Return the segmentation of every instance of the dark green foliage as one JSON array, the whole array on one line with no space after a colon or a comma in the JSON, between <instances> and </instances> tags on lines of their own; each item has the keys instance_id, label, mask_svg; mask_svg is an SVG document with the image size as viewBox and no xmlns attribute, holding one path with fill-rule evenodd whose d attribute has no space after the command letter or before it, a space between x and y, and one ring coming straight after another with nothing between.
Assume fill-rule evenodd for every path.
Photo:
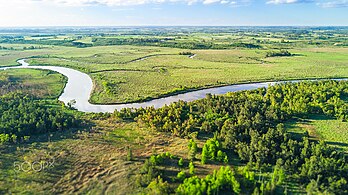
<instances>
[{"instance_id":1,"label":"dark green foliage","mask_svg":"<svg viewBox=\"0 0 348 195\"><path fill-rule=\"evenodd\" d=\"M250 129L259 133L264 134L271 128L275 128L278 123L295 116L305 116L309 114L323 114L342 119L347 119L348 108L347 104L342 98L348 96L347 82L329 81L321 81L319 82L307 82L280 84L264 89L233 93L223 96L207 96L207 98L188 103L180 101L158 109L150 108L144 109L140 109L134 112L138 114L137 121L149 127L159 131L167 132L171 132L176 135L187 135L191 132L197 131L216 132L220 132L223 137L227 138L224 144L230 147L237 147L237 142L241 142L250 141L250 136L244 131Z\"/></svg>"},{"instance_id":2,"label":"dark green foliage","mask_svg":"<svg viewBox=\"0 0 348 195\"><path fill-rule=\"evenodd\" d=\"M271 51L267 52L266 57L279 57L288 56L292 56L292 55L289 51L285 50L282 50L278 51Z\"/></svg>"},{"instance_id":3,"label":"dark green foliage","mask_svg":"<svg viewBox=\"0 0 348 195\"><path fill-rule=\"evenodd\" d=\"M191 56L195 54L191 52L190 52L180 52L179 55L186 55Z\"/></svg>"},{"instance_id":4,"label":"dark green foliage","mask_svg":"<svg viewBox=\"0 0 348 195\"><path fill-rule=\"evenodd\" d=\"M9 94L4 96L0 97L0 111L1 115L0 120L0 136L1 142L13 142L24 139L24 137L33 135L40 134L57 131L62 131L69 128L77 125L77 121L73 115L67 114L64 110L57 108L51 108L45 105L41 102L33 99L29 97L16 94Z\"/></svg>"},{"instance_id":5,"label":"dark green foliage","mask_svg":"<svg viewBox=\"0 0 348 195\"><path fill-rule=\"evenodd\" d=\"M21 38L11 39L5 39L1 41L0 42L0 43L17 44L33 44L48 45L52 45L67 46L71 46L81 48L90 47L93 45L91 44L79 42L74 42L74 40L51 40L53 39L46 40L48 39L27 40L23 37L19 37ZM27 47L26 49L28 49Z\"/></svg>"},{"instance_id":6,"label":"dark green foliage","mask_svg":"<svg viewBox=\"0 0 348 195\"><path fill-rule=\"evenodd\" d=\"M194 175L195 171L195 168L193 162L190 162L189 165L189 171L190 175Z\"/></svg>"},{"instance_id":7,"label":"dark green foliage","mask_svg":"<svg viewBox=\"0 0 348 195\"><path fill-rule=\"evenodd\" d=\"M207 140L207 141L203 147L202 151L202 155L201 163L204 164L205 164L207 159L220 161L221 162L228 163L228 158L225 152L221 151L222 148L220 142L215 138L214 138Z\"/></svg>"},{"instance_id":8,"label":"dark green foliage","mask_svg":"<svg viewBox=\"0 0 348 195\"><path fill-rule=\"evenodd\" d=\"M175 135L186 135L190 132L197 130L198 123L194 116L190 112L190 108L186 102L180 101L179 102L165 106L159 109L155 109L152 107L148 108L141 113L137 118L139 123L144 123L149 127L156 130L166 132L171 132Z\"/></svg>"},{"instance_id":9,"label":"dark green foliage","mask_svg":"<svg viewBox=\"0 0 348 195\"><path fill-rule=\"evenodd\" d=\"M184 164L184 162L182 158L180 158L178 162L178 166L182 168Z\"/></svg>"},{"instance_id":10,"label":"dark green foliage","mask_svg":"<svg viewBox=\"0 0 348 195\"><path fill-rule=\"evenodd\" d=\"M188 155L188 159L191 161L193 161L194 160L198 149L197 144L193 139L190 139L188 146L189 151Z\"/></svg>"},{"instance_id":11,"label":"dark green foliage","mask_svg":"<svg viewBox=\"0 0 348 195\"><path fill-rule=\"evenodd\" d=\"M151 162L151 160L147 159L141 169L136 181L137 185L145 187L150 184L151 181L158 176L160 176L160 172L158 169L158 168L155 163Z\"/></svg>"},{"instance_id":12,"label":"dark green foliage","mask_svg":"<svg viewBox=\"0 0 348 195\"><path fill-rule=\"evenodd\" d=\"M145 160L144 164L140 170L136 183L140 186L142 186L144 187L150 184L150 182L152 182L154 178L158 178L156 177L161 176L161 171L160 171L158 166L164 164L166 160L177 159L177 158L172 155L168 152L167 152L165 153L164 153L156 155L155 154L150 156L150 158Z\"/></svg>"},{"instance_id":13,"label":"dark green foliage","mask_svg":"<svg viewBox=\"0 0 348 195\"><path fill-rule=\"evenodd\" d=\"M347 157L343 154L334 150L334 149L327 146L323 141L318 144L309 144L307 149L305 145L301 151L308 150L311 155L306 155L304 159L303 163L299 169L300 171L300 180L305 183L309 183L314 180L318 183L318 189L321 191L327 191L339 194L348 194L348 187L347 183L348 177L348 161Z\"/></svg>"},{"instance_id":14,"label":"dark green foliage","mask_svg":"<svg viewBox=\"0 0 348 195\"><path fill-rule=\"evenodd\" d=\"M186 177L186 173L183 171L182 171L177 174L177 178L180 182L184 181L184 180Z\"/></svg>"},{"instance_id":15,"label":"dark green foliage","mask_svg":"<svg viewBox=\"0 0 348 195\"><path fill-rule=\"evenodd\" d=\"M114 111L113 116L121 119L128 120L134 120L134 118L140 113L137 113L141 110L137 111L133 110L135 109L127 108L122 108L120 111L116 110Z\"/></svg>"}]
</instances>

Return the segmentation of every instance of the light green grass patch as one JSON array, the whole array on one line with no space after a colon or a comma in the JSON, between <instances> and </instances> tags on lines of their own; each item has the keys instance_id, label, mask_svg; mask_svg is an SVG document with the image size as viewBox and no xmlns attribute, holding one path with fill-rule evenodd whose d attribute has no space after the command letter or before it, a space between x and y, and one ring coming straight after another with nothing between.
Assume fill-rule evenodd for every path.
<instances>
[{"instance_id":1,"label":"light green grass patch","mask_svg":"<svg viewBox=\"0 0 348 195\"><path fill-rule=\"evenodd\" d=\"M309 119L300 119L296 121L291 121L286 124L287 130L299 138L308 132L309 136L313 139L324 140L330 145L346 151L348 153L348 122L343 122L340 120L329 118L325 116L320 116L314 115L309 117Z\"/></svg>"}]
</instances>

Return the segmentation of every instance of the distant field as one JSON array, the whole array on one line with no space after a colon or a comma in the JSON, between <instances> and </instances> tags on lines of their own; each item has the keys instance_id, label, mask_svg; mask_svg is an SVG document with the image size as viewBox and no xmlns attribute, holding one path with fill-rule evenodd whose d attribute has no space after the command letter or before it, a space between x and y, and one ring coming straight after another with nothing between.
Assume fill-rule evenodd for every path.
<instances>
[{"instance_id":1,"label":"distant field","mask_svg":"<svg viewBox=\"0 0 348 195\"><path fill-rule=\"evenodd\" d=\"M194 50L164 47L126 45L104 46L98 46L81 48L73 47L31 44L0 44L4 47L9 48L13 47L13 50L0 50L0 66L11 65L17 65L16 59L34 57L29 61L33 65L50 65L70 67L90 74L95 84L91 99L92 103L119 103L141 101L162 96L194 89L248 82L319 78L335 78L348 77L348 48L342 47L316 47L307 45L303 48L292 45L288 50L294 56L284 57L266 57L267 52L276 50L272 48L268 48L266 43L262 49L251 49L241 48L218 50ZM224 34L211 36L206 34L193 34L193 35L176 39L176 41L189 40L197 41L203 39L212 40L216 42L243 38L236 35L232 37ZM191 59L188 55L178 55L183 52L197 54ZM92 41L91 37L82 37L80 41ZM30 46L36 47L36 49L22 49ZM68 37L57 37L62 41ZM279 42L282 38L272 38ZM262 38L271 39L266 37Z\"/></svg>"},{"instance_id":2,"label":"distant field","mask_svg":"<svg viewBox=\"0 0 348 195\"><path fill-rule=\"evenodd\" d=\"M49 54L52 52L52 48L54 48L54 46L41 45L33 44L1 44L0 42L0 47L5 48L7 49L0 49L0 67L7 66L14 66L19 64L16 62L18 59L30 57L40 55ZM35 49L30 49L30 47L32 47Z\"/></svg>"}]
</instances>

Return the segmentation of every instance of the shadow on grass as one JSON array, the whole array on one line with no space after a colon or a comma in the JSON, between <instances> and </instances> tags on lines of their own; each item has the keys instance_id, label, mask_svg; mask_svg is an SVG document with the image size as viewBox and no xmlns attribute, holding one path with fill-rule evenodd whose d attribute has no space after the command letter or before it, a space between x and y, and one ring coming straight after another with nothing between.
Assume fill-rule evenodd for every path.
<instances>
[{"instance_id":1,"label":"shadow on grass","mask_svg":"<svg viewBox=\"0 0 348 195\"><path fill-rule=\"evenodd\" d=\"M308 129L298 126L299 124L311 126L313 125L313 120L332 120L333 118L325 115L319 114L311 114L311 115L300 117L295 117L285 122L285 127L286 129L293 139L300 140L304 137L308 136ZM309 136L310 139L314 139L315 140L321 138L319 137L313 136Z\"/></svg>"},{"instance_id":2,"label":"shadow on grass","mask_svg":"<svg viewBox=\"0 0 348 195\"><path fill-rule=\"evenodd\" d=\"M346 143L338 142L330 141L326 141L326 143L330 145L344 147L348 147L348 144Z\"/></svg>"},{"instance_id":3,"label":"shadow on grass","mask_svg":"<svg viewBox=\"0 0 348 195\"><path fill-rule=\"evenodd\" d=\"M311 141L318 142L321 140L323 140L329 145L336 148L337 150L342 151L347 153L347 151L345 151L345 148L348 148L348 143L341 142L337 141L327 141L321 137L321 135L317 133L315 128L314 125L314 121L338 120L332 117L331 117L321 114L312 114L310 115L309 115L305 118L297 117L299 118L293 118L285 122L285 126L288 131L293 139L300 140L304 137L308 136L308 137ZM313 136L309 136L309 131L312 131ZM300 125L304 125L304 127L298 126Z\"/></svg>"}]
</instances>

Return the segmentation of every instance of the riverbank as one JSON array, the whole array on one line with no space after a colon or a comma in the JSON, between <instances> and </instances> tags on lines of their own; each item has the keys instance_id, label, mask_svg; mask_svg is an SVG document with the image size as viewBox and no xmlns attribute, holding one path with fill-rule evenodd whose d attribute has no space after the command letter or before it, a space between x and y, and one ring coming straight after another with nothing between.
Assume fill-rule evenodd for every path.
<instances>
[{"instance_id":1,"label":"riverbank","mask_svg":"<svg viewBox=\"0 0 348 195\"><path fill-rule=\"evenodd\" d=\"M219 87L215 87L182 93L161 98L151 100L139 103L111 104L91 104L89 101L93 88L93 84L92 80L89 75L73 69L63 67L51 66L30 66L24 59L17 61L23 66L11 67L9 68L24 68L43 69L55 71L60 73L67 77L68 81L62 94L58 99L66 104L73 102L71 101L77 102L72 105L78 110L84 112L111 112L125 108L133 108L148 107L152 106L158 108L163 106L180 100L185 101L192 101L206 97L206 94L224 94L228 92L232 92L246 90L250 90L265 87L279 83L283 83L287 81L267 82L249 83L232 85ZM294 80L291 82L296 82L299 80Z\"/></svg>"}]
</instances>

